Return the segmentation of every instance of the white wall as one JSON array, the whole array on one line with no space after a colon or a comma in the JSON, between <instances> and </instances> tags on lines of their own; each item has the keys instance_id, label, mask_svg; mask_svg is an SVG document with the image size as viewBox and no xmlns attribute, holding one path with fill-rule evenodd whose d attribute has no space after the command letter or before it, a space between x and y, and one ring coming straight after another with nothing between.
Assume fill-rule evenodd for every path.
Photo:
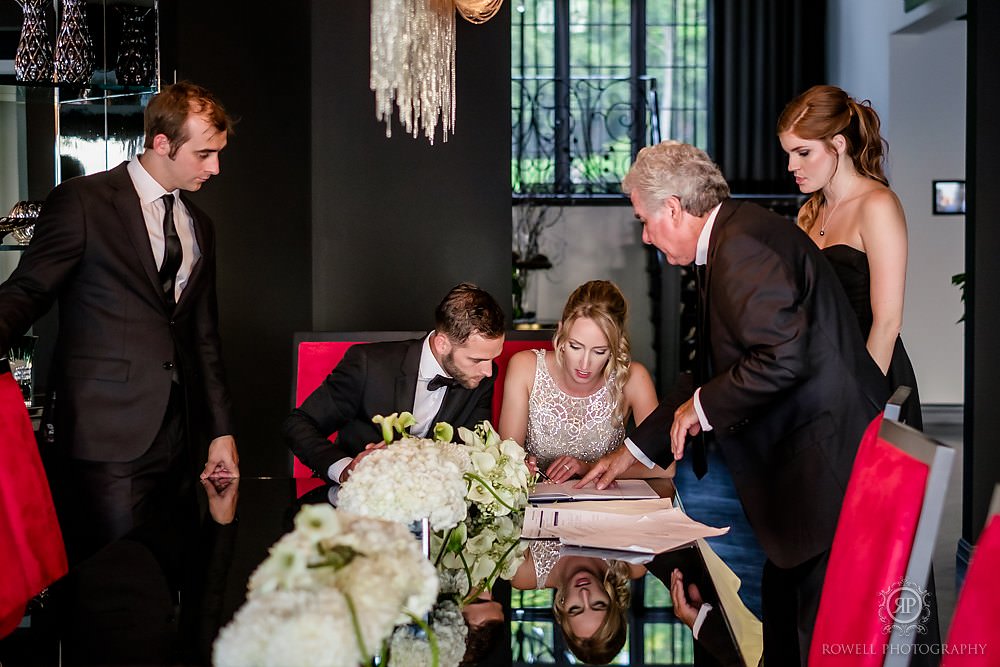
<instances>
[{"instance_id":1,"label":"white wall","mask_svg":"<svg viewBox=\"0 0 1000 667\"><path fill-rule=\"evenodd\" d=\"M558 322L567 297L576 287L589 280L604 279L614 282L621 288L629 303L629 329L633 346L633 357L651 369L653 360L649 293L645 251L641 239L641 229L630 206L573 206L564 208L563 218L543 236L540 250L552 260L553 268L532 273L529 281L526 305L535 311L540 322Z\"/></svg>"},{"instance_id":2,"label":"white wall","mask_svg":"<svg viewBox=\"0 0 1000 667\"><path fill-rule=\"evenodd\" d=\"M856 97L870 99L882 118L884 134L889 144L889 178L906 211L909 231L909 255L903 337L917 374L922 403L955 404L963 403L964 330L956 322L963 312L958 289L951 285L951 276L964 270L964 216L932 216L932 180L965 178L966 23L953 19L965 11L965 1L932 0L910 13L904 13L902 0L831 0L828 11L830 29L828 50L830 82L843 88Z\"/></svg>"},{"instance_id":3,"label":"white wall","mask_svg":"<svg viewBox=\"0 0 1000 667\"><path fill-rule=\"evenodd\" d=\"M893 101L891 144L892 184L906 209L910 241L907 281L907 303L904 318L904 338L916 370L923 403L963 403L964 390L964 327L956 323L963 311L958 289L951 284L951 276L964 270L965 238L965 215L934 216L931 212L932 180L965 180L966 22L952 21L924 34L896 34L890 38L890 95Z\"/></svg>"}]
</instances>

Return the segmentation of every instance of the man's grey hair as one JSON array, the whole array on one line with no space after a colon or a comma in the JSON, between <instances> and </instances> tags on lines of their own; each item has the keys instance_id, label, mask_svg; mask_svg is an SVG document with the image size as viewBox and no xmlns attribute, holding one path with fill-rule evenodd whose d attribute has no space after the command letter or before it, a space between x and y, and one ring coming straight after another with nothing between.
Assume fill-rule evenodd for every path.
<instances>
[{"instance_id":1,"label":"man's grey hair","mask_svg":"<svg viewBox=\"0 0 1000 667\"><path fill-rule=\"evenodd\" d=\"M655 209L670 197L677 196L683 209L694 216L703 216L719 203L730 196L729 187L717 165L700 149L691 145L671 140L640 149L636 160L621 183L625 194L637 193L644 203Z\"/></svg>"}]
</instances>

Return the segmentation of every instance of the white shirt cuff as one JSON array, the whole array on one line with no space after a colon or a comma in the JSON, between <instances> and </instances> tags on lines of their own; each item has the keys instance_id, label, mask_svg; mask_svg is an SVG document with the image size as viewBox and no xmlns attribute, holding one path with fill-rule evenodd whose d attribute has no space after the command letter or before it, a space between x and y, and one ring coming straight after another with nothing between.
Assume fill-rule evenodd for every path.
<instances>
[{"instance_id":1,"label":"white shirt cuff","mask_svg":"<svg viewBox=\"0 0 1000 667\"><path fill-rule=\"evenodd\" d=\"M694 407L698 417L702 431L708 432L714 429L708 421L700 401L700 396L701 386L695 390L694 397Z\"/></svg>"},{"instance_id":2,"label":"white shirt cuff","mask_svg":"<svg viewBox=\"0 0 1000 667\"><path fill-rule=\"evenodd\" d=\"M626 438L624 444L631 454L641 463L646 467L650 469L654 468L654 463L632 442L630 438Z\"/></svg>"},{"instance_id":3,"label":"white shirt cuff","mask_svg":"<svg viewBox=\"0 0 1000 667\"><path fill-rule=\"evenodd\" d=\"M351 457L344 457L330 466L328 470L328 477L335 483L340 483L340 477L343 472L353 460Z\"/></svg>"},{"instance_id":4,"label":"white shirt cuff","mask_svg":"<svg viewBox=\"0 0 1000 667\"><path fill-rule=\"evenodd\" d=\"M692 627L692 632L695 639L698 639L699 632L708 614L713 608L711 604L705 603L700 607L698 614Z\"/></svg>"}]
</instances>

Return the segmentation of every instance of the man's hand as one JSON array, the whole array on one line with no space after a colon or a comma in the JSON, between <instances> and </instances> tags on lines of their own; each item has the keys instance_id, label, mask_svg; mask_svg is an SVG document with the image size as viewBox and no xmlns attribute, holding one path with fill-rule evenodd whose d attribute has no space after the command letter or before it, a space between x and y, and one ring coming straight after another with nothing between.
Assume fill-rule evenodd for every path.
<instances>
[{"instance_id":1,"label":"man's hand","mask_svg":"<svg viewBox=\"0 0 1000 667\"><path fill-rule=\"evenodd\" d=\"M703 602L696 584L689 584L686 597L685 595L683 575L676 567L671 574L670 589L675 615L691 629L694 625Z\"/></svg>"},{"instance_id":2,"label":"man's hand","mask_svg":"<svg viewBox=\"0 0 1000 667\"><path fill-rule=\"evenodd\" d=\"M671 437L671 447L674 459L679 460L683 458L685 446L685 439L687 435L697 435L701 430L701 425L694 404L693 397L676 409L670 433Z\"/></svg>"},{"instance_id":3,"label":"man's hand","mask_svg":"<svg viewBox=\"0 0 1000 667\"><path fill-rule=\"evenodd\" d=\"M233 477L224 479L218 478L201 479L201 483L207 495L209 512L213 520L220 525L226 525L232 522L235 516L238 496L239 477Z\"/></svg>"},{"instance_id":4,"label":"man's hand","mask_svg":"<svg viewBox=\"0 0 1000 667\"><path fill-rule=\"evenodd\" d=\"M589 472L573 488L582 488L594 481L597 489L602 490L609 486L633 464L637 461L625 445L606 455L593 464Z\"/></svg>"},{"instance_id":5,"label":"man's hand","mask_svg":"<svg viewBox=\"0 0 1000 667\"><path fill-rule=\"evenodd\" d=\"M365 450L361 452L352 459L351 463L347 465L341 473L339 481L341 483L345 482L349 477L355 467L367 456L373 452L380 449L384 449L387 445L383 442L376 443L370 443L365 446Z\"/></svg>"},{"instance_id":6,"label":"man's hand","mask_svg":"<svg viewBox=\"0 0 1000 667\"><path fill-rule=\"evenodd\" d=\"M232 478L239 477L239 458L234 437L230 435L218 437L211 441L208 451L208 459L200 476L201 479L218 478Z\"/></svg>"}]
</instances>

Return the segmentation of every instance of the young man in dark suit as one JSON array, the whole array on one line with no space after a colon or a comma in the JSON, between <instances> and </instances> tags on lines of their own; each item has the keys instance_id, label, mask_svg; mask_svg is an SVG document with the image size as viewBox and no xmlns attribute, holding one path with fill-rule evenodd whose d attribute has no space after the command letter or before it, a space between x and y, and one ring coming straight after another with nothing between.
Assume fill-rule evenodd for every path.
<instances>
[{"instance_id":1,"label":"young man in dark suit","mask_svg":"<svg viewBox=\"0 0 1000 667\"><path fill-rule=\"evenodd\" d=\"M626 439L626 446L599 461L581 483L596 481L602 489L636 460L664 465L684 456L687 436L711 431L730 470L747 517L766 554L762 588L765 664L805 664L828 556L848 479L863 430L883 406L888 394L887 381L867 352L836 274L818 249L794 223L751 203L729 200L729 188L717 167L700 149L672 141L643 149L622 184L643 226L643 240L662 250L671 264L705 266L700 337L707 345L706 366L694 394L682 403L664 402Z\"/></svg>"},{"instance_id":2,"label":"young man in dark suit","mask_svg":"<svg viewBox=\"0 0 1000 667\"><path fill-rule=\"evenodd\" d=\"M0 288L0 350L5 350L57 301L59 308L59 332L50 384L56 399L51 421L55 445L53 490L72 559L118 538L140 523L168 511L201 470L201 477L238 477L238 458L217 322L215 231L211 220L186 197L219 172L219 154L226 145L232 121L210 91L187 82L167 86L149 102L145 115L145 150L141 155L106 172L70 179L55 188L44 204L31 243L13 274ZM201 467L198 444L208 441L207 462Z\"/></svg>"},{"instance_id":3,"label":"young man in dark suit","mask_svg":"<svg viewBox=\"0 0 1000 667\"><path fill-rule=\"evenodd\" d=\"M405 411L412 411L417 422L410 430L411 435L424 436L441 420L455 427L470 427L490 417L496 366L492 361L502 352L505 330L504 312L489 294L473 285L464 283L452 288L435 310L435 330L426 337L403 341L353 345L320 386L284 422L284 432L289 446L297 457L325 481L338 483L346 480L353 469L381 438L381 428L371 422L373 416ZM337 437L333 444L327 439L336 431Z\"/></svg>"}]
</instances>

